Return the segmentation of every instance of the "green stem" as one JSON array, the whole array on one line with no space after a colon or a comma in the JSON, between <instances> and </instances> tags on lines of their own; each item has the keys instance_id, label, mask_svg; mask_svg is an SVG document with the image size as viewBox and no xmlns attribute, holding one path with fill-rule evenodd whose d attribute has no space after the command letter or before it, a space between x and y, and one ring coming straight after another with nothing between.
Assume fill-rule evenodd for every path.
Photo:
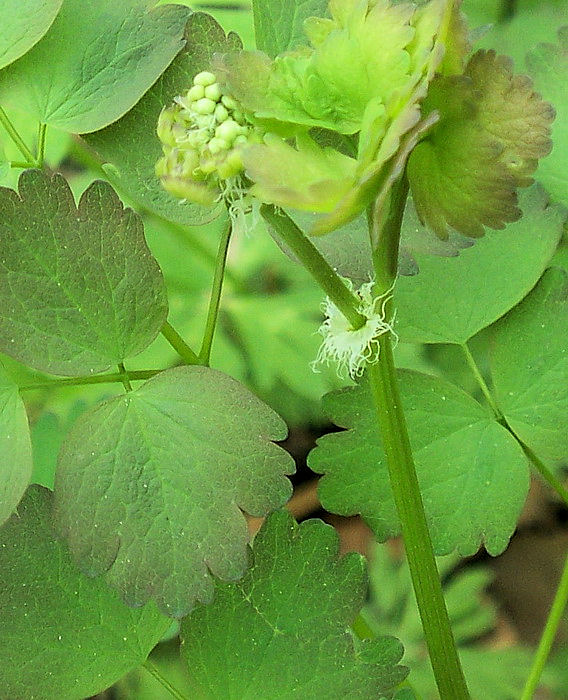
<instances>
[{"instance_id":1,"label":"green stem","mask_svg":"<svg viewBox=\"0 0 568 700\"><path fill-rule=\"evenodd\" d=\"M313 244L287 215L273 206L263 204L260 209L261 214L265 220L305 267L336 306L349 321L354 329L362 328L367 319L357 311L361 301L344 283L341 278L327 262Z\"/></svg>"},{"instance_id":2,"label":"green stem","mask_svg":"<svg viewBox=\"0 0 568 700\"><path fill-rule=\"evenodd\" d=\"M536 652L531 669L521 696L521 700L532 700L535 692L539 684L540 678L550 652L566 607L568 603L568 556L567 556L564 567L554 600L548 616L547 621Z\"/></svg>"},{"instance_id":3,"label":"green stem","mask_svg":"<svg viewBox=\"0 0 568 700\"><path fill-rule=\"evenodd\" d=\"M172 326L167 321L161 329L161 333L164 337L176 351L181 358L185 363L190 365L199 364L199 358Z\"/></svg>"},{"instance_id":4,"label":"green stem","mask_svg":"<svg viewBox=\"0 0 568 700\"><path fill-rule=\"evenodd\" d=\"M110 383L124 383L124 372L117 373L96 375L90 376L56 379L45 382L39 382L18 387L20 391L30 391L43 389L56 388L64 386L77 386ZM129 381L144 381L163 371L164 370L141 370L127 372L127 377Z\"/></svg>"},{"instance_id":5,"label":"green stem","mask_svg":"<svg viewBox=\"0 0 568 700\"><path fill-rule=\"evenodd\" d=\"M12 140L16 145L26 160L27 161L36 165L37 161L30 149L27 146L11 122L4 109L0 106L0 122Z\"/></svg>"},{"instance_id":6,"label":"green stem","mask_svg":"<svg viewBox=\"0 0 568 700\"><path fill-rule=\"evenodd\" d=\"M162 674L159 668L151 661L148 658L143 664L144 668L166 689L169 691L172 696L178 700L190 700L172 685Z\"/></svg>"},{"instance_id":7,"label":"green stem","mask_svg":"<svg viewBox=\"0 0 568 700\"><path fill-rule=\"evenodd\" d=\"M460 346L464 354L466 361L480 388L489 406L493 412L498 422L503 422L504 418L483 376L480 371L478 366L466 342Z\"/></svg>"},{"instance_id":8,"label":"green stem","mask_svg":"<svg viewBox=\"0 0 568 700\"><path fill-rule=\"evenodd\" d=\"M232 224L229 222L221 236L217 255L210 299L204 334L199 356L199 362L204 365L209 366L211 352L214 334L217 323L227 257L232 230Z\"/></svg>"},{"instance_id":9,"label":"green stem","mask_svg":"<svg viewBox=\"0 0 568 700\"><path fill-rule=\"evenodd\" d=\"M486 383L472 354L466 343L460 346L462 349L469 367L477 382L487 402L494 414L497 421L506 428L519 444L529 460L542 477L568 506L568 491L562 483L530 447L517 435L500 410L495 399Z\"/></svg>"},{"instance_id":10,"label":"green stem","mask_svg":"<svg viewBox=\"0 0 568 700\"><path fill-rule=\"evenodd\" d=\"M128 392L132 391L132 385L131 385L128 373L125 368L124 363L119 363L118 366L119 373L122 375L122 382L127 393Z\"/></svg>"},{"instance_id":11,"label":"green stem","mask_svg":"<svg viewBox=\"0 0 568 700\"><path fill-rule=\"evenodd\" d=\"M409 568L431 662L439 692L442 700L466 700L470 697L456 647L444 599L409 439L405 416L403 411L394 361L390 333L379 336L380 350L378 361L367 368L379 428L387 460L391 488L400 522ZM380 224L381 213L372 212L370 219L370 235L374 245L374 262L377 294L384 294L394 286L397 273L400 230L407 189L406 178L401 178L392 188L390 203L390 211ZM389 312L391 301L385 311Z\"/></svg>"},{"instance_id":12,"label":"green stem","mask_svg":"<svg viewBox=\"0 0 568 700\"><path fill-rule=\"evenodd\" d=\"M13 161L10 161L10 167L13 168L20 168L24 169L35 168L37 163L33 162Z\"/></svg>"},{"instance_id":13,"label":"green stem","mask_svg":"<svg viewBox=\"0 0 568 700\"><path fill-rule=\"evenodd\" d=\"M46 134L47 126L45 123L40 123L38 130L38 143L36 163L38 168L42 168L44 163L45 151Z\"/></svg>"}]
</instances>

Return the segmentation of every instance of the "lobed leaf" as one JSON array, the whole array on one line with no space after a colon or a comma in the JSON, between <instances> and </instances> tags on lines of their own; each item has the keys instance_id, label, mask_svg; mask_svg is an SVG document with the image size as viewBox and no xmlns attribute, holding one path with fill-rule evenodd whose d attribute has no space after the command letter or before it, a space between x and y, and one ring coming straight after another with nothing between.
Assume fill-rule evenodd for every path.
<instances>
[{"instance_id":1,"label":"lobed leaf","mask_svg":"<svg viewBox=\"0 0 568 700\"><path fill-rule=\"evenodd\" d=\"M187 8L174 5L149 10L146 0L102 0L86 3L82 0L64 0L63 6L46 35L32 49L0 75L0 100L30 112L40 121L73 133L91 132L110 124L128 111L160 76L183 46L183 29L188 13Z\"/></svg>"},{"instance_id":2,"label":"lobed leaf","mask_svg":"<svg viewBox=\"0 0 568 700\"><path fill-rule=\"evenodd\" d=\"M0 36L0 68L7 66L31 49L46 33L60 10L63 0L4 0L2 8L2 32Z\"/></svg>"},{"instance_id":3,"label":"lobed leaf","mask_svg":"<svg viewBox=\"0 0 568 700\"><path fill-rule=\"evenodd\" d=\"M160 268L146 247L141 219L129 209L125 210L110 185L96 181L84 192L77 208L67 182L59 174L51 178L41 171L31 170L23 173L19 182L19 195L10 189L0 187L0 350L35 369L56 374L71 375L100 372L143 350L156 336L165 320L168 307Z\"/></svg>"},{"instance_id":4,"label":"lobed leaf","mask_svg":"<svg viewBox=\"0 0 568 700\"><path fill-rule=\"evenodd\" d=\"M534 92L529 77L513 75L511 60L489 51L479 51L469 60L463 76L439 76L432 84L422 111L439 111L440 121L414 150L408 161L408 175L418 216L441 238L446 239L452 229L470 237L482 237L485 227L503 229L506 223L517 220L521 214L517 206L516 188L529 185L538 160L551 150L550 127L555 111Z\"/></svg>"},{"instance_id":5,"label":"lobed leaf","mask_svg":"<svg viewBox=\"0 0 568 700\"><path fill-rule=\"evenodd\" d=\"M211 573L227 581L241 578L247 565L247 526L242 510L258 517L283 504L290 495L291 485L284 475L294 472L292 457L270 441L284 439L287 430L281 418L235 380L208 367L178 367L159 374L137 390L103 403L82 415L64 443L59 457L55 493L57 523L80 567L92 576L108 572L104 578L119 590L128 604L139 605L154 597L162 611L177 618L187 614L196 601L209 602L214 592Z\"/></svg>"},{"instance_id":6,"label":"lobed leaf","mask_svg":"<svg viewBox=\"0 0 568 700\"><path fill-rule=\"evenodd\" d=\"M159 613L153 604L138 610L129 609L119 599L118 595L102 581L87 578L76 569L66 549L56 538L52 530L51 515L52 496L48 490L36 486L29 489L15 514L0 530L0 564L3 582L0 588L0 610L2 614L2 634L0 640L1 696L13 700L26 700L33 697L45 700L79 700L101 692L143 661L168 628L170 621Z\"/></svg>"},{"instance_id":7,"label":"lobed leaf","mask_svg":"<svg viewBox=\"0 0 568 700\"><path fill-rule=\"evenodd\" d=\"M560 268L550 268L544 275L531 294L496 324L491 357L492 374L499 406L515 433L541 457L554 463L565 463L568 456L568 357L566 349L566 339L568 335L568 274Z\"/></svg>"},{"instance_id":8,"label":"lobed leaf","mask_svg":"<svg viewBox=\"0 0 568 700\"><path fill-rule=\"evenodd\" d=\"M0 525L6 521L13 513L21 499L30 481L33 465L31 440L26 410L19 393L18 387L13 383L0 365Z\"/></svg>"},{"instance_id":9,"label":"lobed leaf","mask_svg":"<svg viewBox=\"0 0 568 700\"><path fill-rule=\"evenodd\" d=\"M528 469L523 452L509 432L495 421L488 411L457 387L441 379L402 369L399 373L403 406L407 419L410 438L423 500L436 554L447 554L456 548L463 555L472 555L482 543L493 556L504 550L514 529L528 489ZM325 474L318 487L322 505L332 512L344 515L361 514L380 541L399 534L400 527L392 495L386 461L379 434L370 389L366 381L359 386L328 394L324 399L326 411L335 424L350 430L323 436L309 456L310 469Z\"/></svg>"},{"instance_id":10,"label":"lobed leaf","mask_svg":"<svg viewBox=\"0 0 568 700\"><path fill-rule=\"evenodd\" d=\"M293 50L306 43L304 23L308 17L324 17L327 13L328 0L289 0L285 3L278 0L253 0L252 4L257 48L272 57L289 50Z\"/></svg>"},{"instance_id":11,"label":"lobed leaf","mask_svg":"<svg viewBox=\"0 0 568 700\"><path fill-rule=\"evenodd\" d=\"M552 136L553 146L551 154L541 163L537 175L538 180L547 188L553 198L568 206L568 178L566 166L568 155L568 85L566 78L568 71L568 25L558 31L558 44L541 44L527 55L527 65L529 72L534 79L536 88L543 94L544 98L550 101L556 109L557 116L552 128Z\"/></svg>"},{"instance_id":12,"label":"lobed leaf","mask_svg":"<svg viewBox=\"0 0 568 700\"><path fill-rule=\"evenodd\" d=\"M279 700L298 698L309 700L377 697L390 690L405 678L406 669L397 665L402 655L401 643L391 636L363 642L355 639L349 629L364 600L366 589L365 565L362 556L353 553L338 559L339 541L333 529L319 520L311 520L297 525L288 513L281 511L270 516L254 540L251 566L240 583L218 584L214 603L197 609L182 622L183 655L187 662L194 688L199 697Z\"/></svg>"},{"instance_id":13,"label":"lobed leaf","mask_svg":"<svg viewBox=\"0 0 568 700\"><path fill-rule=\"evenodd\" d=\"M136 106L121 119L109 127L86 137L87 143L91 146L119 172L121 189L136 201L168 220L183 224L201 224L213 220L220 212L220 207L208 208L189 203L180 204L180 200L165 191L155 173L155 166L162 153L161 146L156 133L158 118L163 107L170 104L175 97L185 92L191 86L193 77L200 71L211 69L211 61L215 53L241 48L239 38L233 33L226 35L222 28L210 15L194 12L187 21L185 32L185 46L165 72Z\"/></svg>"},{"instance_id":14,"label":"lobed leaf","mask_svg":"<svg viewBox=\"0 0 568 700\"><path fill-rule=\"evenodd\" d=\"M397 282L395 297L397 306L396 329L403 342L448 343L463 344L480 330L494 322L523 298L536 283L553 255L562 233L565 214L560 208L549 206L545 194L535 186L522 194L521 205L525 216L519 221L511 224L501 233L487 235L470 248L462 251L458 257L443 258L414 254L421 273L413 277L401 277Z\"/></svg>"}]
</instances>

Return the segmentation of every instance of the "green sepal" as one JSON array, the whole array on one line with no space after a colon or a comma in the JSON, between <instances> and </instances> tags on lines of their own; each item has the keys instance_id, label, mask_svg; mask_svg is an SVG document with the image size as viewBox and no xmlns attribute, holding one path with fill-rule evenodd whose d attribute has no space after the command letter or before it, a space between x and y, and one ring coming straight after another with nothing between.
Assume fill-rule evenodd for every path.
<instances>
[{"instance_id":1,"label":"green sepal","mask_svg":"<svg viewBox=\"0 0 568 700\"><path fill-rule=\"evenodd\" d=\"M478 51L469 61L463 76L439 76L432 82L428 96L423 105L423 112L436 111L440 113L440 122L415 149L408 162L408 175L418 215L440 238L447 239L450 228L470 237L483 236L485 226L501 230L506 224L519 218L516 189L532 183L530 176L536 168L538 160L551 150L550 127L555 111L534 92L529 77L513 75L511 61L490 51Z\"/></svg>"}]
</instances>

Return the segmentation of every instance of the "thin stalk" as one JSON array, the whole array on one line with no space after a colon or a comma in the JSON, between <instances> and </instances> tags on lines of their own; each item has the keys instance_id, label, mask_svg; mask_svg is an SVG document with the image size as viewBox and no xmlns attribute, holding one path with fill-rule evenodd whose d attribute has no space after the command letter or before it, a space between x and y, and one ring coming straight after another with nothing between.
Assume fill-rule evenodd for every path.
<instances>
[{"instance_id":1,"label":"thin stalk","mask_svg":"<svg viewBox=\"0 0 568 700\"><path fill-rule=\"evenodd\" d=\"M4 109L0 106L0 122L12 140L16 145L26 160L28 162L36 165L36 159L31 151L27 146L11 122Z\"/></svg>"},{"instance_id":2,"label":"thin stalk","mask_svg":"<svg viewBox=\"0 0 568 700\"><path fill-rule=\"evenodd\" d=\"M161 329L161 333L174 349L185 363L190 365L199 364L199 359L195 352L191 349L183 339L167 321Z\"/></svg>"},{"instance_id":3,"label":"thin stalk","mask_svg":"<svg viewBox=\"0 0 568 700\"><path fill-rule=\"evenodd\" d=\"M533 661L531 669L521 696L521 700L532 700L535 692L539 684L541 675L549 655L566 607L568 603L568 557L567 555L561 577L551 609L536 652Z\"/></svg>"},{"instance_id":4,"label":"thin stalk","mask_svg":"<svg viewBox=\"0 0 568 700\"><path fill-rule=\"evenodd\" d=\"M110 383L124 383L124 372L95 375L91 376L66 378L51 380L47 382L39 382L18 387L20 391L29 391L70 386L77 386ZM154 370L145 370L131 371L127 372L128 381L144 381L158 374L163 370L156 369Z\"/></svg>"},{"instance_id":5,"label":"thin stalk","mask_svg":"<svg viewBox=\"0 0 568 700\"><path fill-rule=\"evenodd\" d=\"M361 300L346 286L341 278L327 262L313 244L287 215L273 206L263 204L259 210L265 220L305 267L336 306L349 321L354 329L362 328L367 319L357 311Z\"/></svg>"},{"instance_id":6,"label":"thin stalk","mask_svg":"<svg viewBox=\"0 0 568 700\"><path fill-rule=\"evenodd\" d=\"M43 123L40 123L38 129L38 143L36 163L38 168L42 168L44 163L46 138L47 124Z\"/></svg>"},{"instance_id":7,"label":"thin stalk","mask_svg":"<svg viewBox=\"0 0 568 700\"><path fill-rule=\"evenodd\" d=\"M151 661L148 658L143 664L143 666L172 696L178 700L188 700L190 699L173 686L162 674L159 668Z\"/></svg>"},{"instance_id":8,"label":"thin stalk","mask_svg":"<svg viewBox=\"0 0 568 700\"><path fill-rule=\"evenodd\" d=\"M37 163L33 162L13 161L10 161L10 167L13 168L20 168L24 169L35 168Z\"/></svg>"},{"instance_id":9,"label":"thin stalk","mask_svg":"<svg viewBox=\"0 0 568 700\"><path fill-rule=\"evenodd\" d=\"M460 346L464 354L466 361L480 388L488 404L498 421L502 422L504 418L483 376L480 371L478 366L466 342Z\"/></svg>"},{"instance_id":10,"label":"thin stalk","mask_svg":"<svg viewBox=\"0 0 568 700\"><path fill-rule=\"evenodd\" d=\"M405 417L402 406L393 356L390 333L379 336L380 352L377 362L368 366L367 372L372 392L378 425L387 460L391 488L400 522L411 577L427 646L438 689L442 700L469 700L469 694L457 651L444 599L416 472ZM404 177L395 184L391 193L389 212L385 218L382 212L372 211L370 218L370 239L376 242L373 255L376 278L376 293L383 294L393 288L397 273L400 230L408 186ZM386 303L387 315L392 305L392 300Z\"/></svg>"},{"instance_id":11,"label":"thin stalk","mask_svg":"<svg viewBox=\"0 0 568 700\"><path fill-rule=\"evenodd\" d=\"M132 392L132 385L131 385L128 373L125 368L124 363L119 363L118 366L119 373L122 375L122 382L124 386L126 392Z\"/></svg>"},{"instance_id":12,"label":"thin stalk","mask_svg":"<svg viewBox=\"0 0 568 700\"><path fill-rule=\"evenodd\" d=\"M496 419L502 425L507 429L519 444L529 460L541 476L551 487L568 506L568 491L562 483L538 456L515 432L501 412L494 397L486 383L472 354L466 343L460 346L464 353L467 363Z\"/></svg>"},{"instance_id":13,"label":"thin stalk","mask_svg":"<svg viewBox=\"0 0 568 700\"><path fill-rule=\"evenodd\" d=\"M232 230L232 224L229 222L221 236L216 261L209 305L204 334L199 356L199 362L204 365L209 366L212 344L218 317L219 310L227 257Z\"/></svg>"}]
</instances>

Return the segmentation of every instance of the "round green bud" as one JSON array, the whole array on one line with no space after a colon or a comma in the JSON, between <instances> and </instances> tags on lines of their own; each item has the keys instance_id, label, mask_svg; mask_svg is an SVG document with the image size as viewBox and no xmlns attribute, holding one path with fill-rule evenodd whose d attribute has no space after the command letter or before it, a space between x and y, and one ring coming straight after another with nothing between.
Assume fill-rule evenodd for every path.
<instances>
[{"instance_id":1,"label":"round green bud","mask_svg":"<svg viewBox=\"0 0 568 700\"><path fill-rule=\"evenodd\" d=\"M236 137L240 134L240 126L234 120L230 118L218 125L215 131L215 136L224 140L230 143L232 143Z\"/></svg>"},{"instance_id":2,"label":"round green bud","mask_svg":"<svg viewBox=\"0 0 568 700\"><path fill-rule=\"evenodd\" d=\"M208 142L208 147L211 154L215 155L230 148L230 144L223 138L214 137Z\"/></svg>"},{"instance_id":3,"label":"round green bud","mask_svg":"<svg viewBox=\"0 0 568 700\"><path fill-rule=\"evenodd\" d=\"M232 110L236 108L237 104L235 100L229 96L225 95L224 94L221 98L222 103L227 109Z\"/></svg>"},{"instance_id":4,"label":"round green bud","mask_svg":"<svg viewBox=\"0 0 568 700\"><path fill-rule=\"evenodd\" d=\"M197 101L205 96L205 88L201 85L198 84L189 89L186 96L189 102Z\"/></svg>"},{"instance_id":5,"label":"round green bud","mask_svg":"<svg viewBox=\"0 0 568 700\"><path fill-rule=\"evenodd\" d=\"M237 122L242 123L244 120L244 114L239 110L234 110L233 113L233 117Z\"/></svg>"},{"instance_id":6,"label":"round green bud","mask_svg":"<svg viewBox=\"0 0 568 700\"><path fill-rule=\"evenodd\" d=\"M157 130L157 134L161 142L166 145L175 146L176 142L174 130L175 116L173 110L164 108L161 112L158 121Z\"/></svg>"},{"instance_id":7,"label":"round green bud","mask_svg":"<svg viewBox=\"0 0 568 700\"><path fill-rule=\"evenodd\" d=\"M217 104L214 114L215 118L218 122L224 122L229 117L229 113L225 106L221 104Z\"/></svg>"},{"instance_id":8,"label":"round green bud","mask_svg":"<svg viewBox=\"0 0 568 700\"><path fill-rule=\"evenodd\" d=\"M195 102L192 106L194 111L201 115L205 115L212 114L215 110L216 104L214 101L204 97Z\"/></svg>"},{"instance_id":9,"label":"round green bud","mask_svg":"<svg viewBox=\"0 0 568 700\"><path fill-rule=\"evenodd\" d=\"M249 142L249 141L246 135L242 134L240 134L235 138L234 142L234 146L245 145Z\"/></svg>"},{"instance_id":10,"label":"round green bud","mask_svg":"<svg viewBox=\"0 0 568 700\"><path fill-rule=\"evenodd\" d=\"M216 78L214 74L210 72L206 71L202 71L195 76L193 80L194 85L200 85L205 87L213 84L216 82Z\"/></svg>"},{"instance_id":11,"label":"round green bud","mask_svg":"<svg viewBox=\"0 0 568 700\"><path fill-rule=\"evenodd\" d=\"M206 97L216 102L219 100L222 94L221 89L218 83L215 83L206 87L205 88L205 97Z\"/></svg>"}]
</instances>

